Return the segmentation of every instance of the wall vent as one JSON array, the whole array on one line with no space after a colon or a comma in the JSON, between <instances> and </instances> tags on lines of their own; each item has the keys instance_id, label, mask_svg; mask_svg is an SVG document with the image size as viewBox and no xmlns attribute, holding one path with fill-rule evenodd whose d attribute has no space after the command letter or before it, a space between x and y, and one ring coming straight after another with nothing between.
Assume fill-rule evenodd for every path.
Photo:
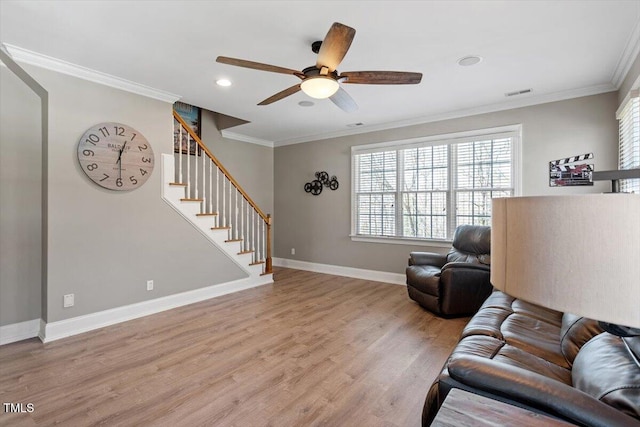
<instances>
[{"instance_id":1,"label":"wall vent","mask_svg":"<svg viewBox=\"0 0 640 427\"><path fill-rule=\"evenodd\" d=\"M530 93L532 92L532 89L528 88L530 89L526 89L512 92L506 93L505 94L506 97L508 97L520 95Z\"/></svg>"}]
</instances>

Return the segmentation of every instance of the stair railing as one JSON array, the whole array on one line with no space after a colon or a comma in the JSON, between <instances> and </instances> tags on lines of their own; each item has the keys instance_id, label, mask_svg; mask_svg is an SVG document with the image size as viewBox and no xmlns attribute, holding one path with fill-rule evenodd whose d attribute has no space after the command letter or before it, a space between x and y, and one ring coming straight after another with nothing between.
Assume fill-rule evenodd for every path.
<instances>
[{"instance_id":1,"label":"stair railing","mask_svg":"<svg viewBox=\"0 0 640 427\"><path fill-rule=\"evenodd\" d=\"M211 216L213 220L213 229L227 229L229 233L228 242L240 242L240 253L252 253L252 265L263 264L263 274L272 274L271 239L272 218L270 214L265 214L214 155L210 151L196 134L177 112L173 111L174 119L174 137L179 141L177 150L174 150L175 174L175 185L182 185L186 187L186 201L199 201L201 208L199 216Z\"/></svg>"}]
</instances>

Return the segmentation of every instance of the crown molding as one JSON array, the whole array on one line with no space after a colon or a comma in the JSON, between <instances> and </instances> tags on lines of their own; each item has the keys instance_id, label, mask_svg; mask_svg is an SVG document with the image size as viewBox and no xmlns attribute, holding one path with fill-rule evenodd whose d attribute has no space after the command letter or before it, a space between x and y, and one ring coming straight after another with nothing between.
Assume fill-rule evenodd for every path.
<instances>
[{"instance_id":1,"label":"crown molding","mask_svg":"<svg viewBox=\"0 0 640 427\"><path fill-rule=\"evenodd\" d=\"M610 92L618 89L640 51L640 22L632 33L615 70L611 83L541 95L530 95L519 99L466 109L369 126L311 135L276 141L272 141L224 130L220 134L225 138L265 146L270 148L386 130L423 124L524 107ZM170 103L176 102L181 96L150 87L38 53L9 44L3 43L0 47L16 61L36 66L151 98Z\"/></svg>"},{"instance_id":2,"label":"crown molding","mask_svg":"<svg viewBox=\"0 0 640 427\"><path fill-rule=\"evenodd\" d=\"M410 119L350 129L278 141L273 144L276 147L354 135L411 126L446 120L459 118L537 105L547 103L594 95L610 92L617 90L613 84L609 83L594 86L540 95L526 96L520 99L466 109Z\"/></svg>"},{"instance_id":3,"label":"crown molding","mask_svg":"<svg viewBox=\"0 0 640 427\"><path fill-rule=\"evenodd\" d=\"M612 76L611 81L615 88L619 89L628 73L633 63L640 53L640 20L636 25L629 38Z\"/></svg>"},{"instance_id":4,"label":"crown molding","mask_svg":"<svg viewBox=\"0 0 640 427\"><path fill-rule=\"evenodd\" d=\"M274 148L274 142L267 140L253 137L224 130L221 130L221 135L225 138L245 142L264 146Z\"/></svg>"},{"instance_id":5,"label":"crown molding","mask_svg":"<svg viewBox=\"0 0 640 427\"><path fill-rule=\"evenodd\" d=\"M165 102L172 103L172 104L182 97L175 94L150 87L71 63L55 58L5 43L4 46L6 50L15 61L24 63L36 66L96 83L122 90Z\"/></svg>"}]
</instances>

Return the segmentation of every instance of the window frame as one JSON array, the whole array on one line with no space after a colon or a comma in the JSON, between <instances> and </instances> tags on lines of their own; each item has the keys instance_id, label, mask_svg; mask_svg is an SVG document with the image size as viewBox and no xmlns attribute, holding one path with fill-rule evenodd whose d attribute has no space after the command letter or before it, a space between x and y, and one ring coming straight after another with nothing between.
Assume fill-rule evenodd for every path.
<instances>
[{"instance_id":1,"label":"window frame","mask_svg":"<svg viewBox=\"0 0 640 427\"><path fill-rule=\"evenodd\" d=\"M616 112L616 118L618 121L618 170L628 170L640 167L640 163L636 165L623 164L624 160L628 162L630 157L637 159L636 156L640 155L640 138L634 138L630 140L632 134L635 137L640 130L640 89L633 89L627 95ZM640 194L640 183L638 179L630 180L621 179L620 182L620 191L625 192L632 190L637 194Z\"/></svg>"},{"instance_id":2,"label":"window frame","mask_svg":"<svg viewBox=\"0 0 640 427\"><path fill-rule=\"evenodd\" d=\"M484 139L496 139L508 137L512 138L511 156L513 196L518 196L522 194L522 124L511 125L459 132L426 136L422 137L361 145L351 146L351 218L350 237L352 241L439 247L449 247L452 240L448 237L441 239L399 236L397 231L401 226L398 222L402 217L400 205L402 201L396 201L396 236L379 236L356 234L357 228L357 195L359 172L357 168L356 155L386 151L396 151L413 148L438 145L447 145L450 154L452 145L467 142L473 142ZM446 220L448 229L452 230L456 220L455 209L455 197L460 188L454 188L453 174L455 173L455 164L452 168L452 160L449 156L448 163L448 176L447 201L448 211ZM395 192L400 197L406 192L401 186L399 169Z\"/></svg>"}]
</instances>

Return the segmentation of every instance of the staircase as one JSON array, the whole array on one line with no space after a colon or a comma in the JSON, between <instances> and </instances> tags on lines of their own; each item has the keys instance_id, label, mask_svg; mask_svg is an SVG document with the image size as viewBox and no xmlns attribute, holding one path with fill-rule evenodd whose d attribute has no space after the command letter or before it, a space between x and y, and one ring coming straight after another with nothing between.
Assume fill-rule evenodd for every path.
<instances>
[{"instance_id":1,"label":"staircase","mask_svg":"<svg viewBox=\"0 0 640 427\"><path fill-rule=\"evenodd\" d=\"M162 154L162 177L163 199L168 203L244 271L259 284L273 281L271 254L271 215L265 215L180 116L174 110L174 139L182 142L174 154Z\"/></svg>"}]
</instances>

